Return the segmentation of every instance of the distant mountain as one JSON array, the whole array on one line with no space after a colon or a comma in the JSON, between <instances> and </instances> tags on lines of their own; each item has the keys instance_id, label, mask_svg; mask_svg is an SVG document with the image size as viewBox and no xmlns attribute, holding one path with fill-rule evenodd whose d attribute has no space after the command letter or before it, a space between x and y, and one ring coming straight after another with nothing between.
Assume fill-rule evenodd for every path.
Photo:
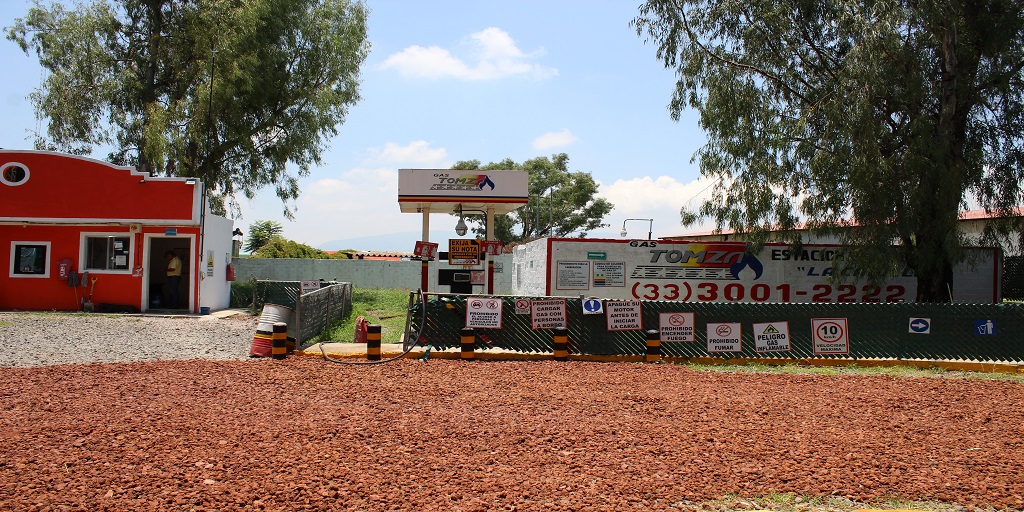
<instances>
[{"instance_id":1,"label":"distant mountain","mask_svg":"<svg viewBox=\"0 0 1024 512\"><path fill-rule=\"evenodd\" d=\"M365 251L373 250L378 251L386 251L413 252L416 241L421 239L422 232L403 232L345 239L333 240L320 244L318 248L331 251L351 249ZM431 242L441 243L446 247L448 238L455 237L453 233L445 231L430 231Z\"/></svg>"},{"instance_id":2,"label":"distant mountain","mask_svg":"<svg viewBox=\"0 0 1024 512\"><path fill-rule=\"evenodd\" d=\"M405 232L373 236L334 240L322 243L317 248L330 251L351 249L363 251L373 250L378 251L388 251L413 252L416 241L420 240L421 232ZM440 244L440 251L447 251L447 242L449 238L459 238L450 230L432 231L430 233L430 241ZM589 233L588 238L610 238L615 239L620 238L617 233L606 231ZM646 231L640 235L646 239Z\"/></svg>"}]
</instances>

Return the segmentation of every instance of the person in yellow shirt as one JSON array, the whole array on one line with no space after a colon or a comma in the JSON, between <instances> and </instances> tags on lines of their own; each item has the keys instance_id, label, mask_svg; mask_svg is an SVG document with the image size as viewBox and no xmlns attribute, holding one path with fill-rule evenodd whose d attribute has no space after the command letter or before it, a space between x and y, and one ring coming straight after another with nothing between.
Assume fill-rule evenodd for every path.
<instances>
[{"instance_id":1,"label":"person in yellow shirt","mask_svg":"<svg viewBox=\"0 0 1024 512\"><path fill-rule=\"evenodd\" d=\"M178 308L179 296L179 289L181 278L182 262L173 251L167 251L164 256L168 262L166 270L167 282L168 302L167 307L173 309Z\"/></svg>"}]
</instances>

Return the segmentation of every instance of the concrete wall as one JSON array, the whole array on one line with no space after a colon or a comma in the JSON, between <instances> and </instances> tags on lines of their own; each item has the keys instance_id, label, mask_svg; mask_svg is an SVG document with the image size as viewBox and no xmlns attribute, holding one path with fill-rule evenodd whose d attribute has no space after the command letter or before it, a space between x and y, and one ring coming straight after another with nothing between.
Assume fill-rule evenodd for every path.
<instances>
[{"instance_id":1,"label":"concrete wall","mask_svg":"<svg viewBox=\"0 0 1024 512\"><path fill-rule=\"evenodd\" d=\"M208 210L204 224L203 251L200 255L199 271L200 279L200 306L217 310L229 307L230 303L230 282L226 280L227 274L227 266L231 259L233 221L223 217L212 215ZM212 275L208 275L209 264L212 256L213 270Z\"/></svg>"},{"instance_id":2,"label":"concrete wall","mask_svg":"<svg viewBox=\"0 0 1024 512\"><path fill-rule=\"evenodd\" d=\"M421 263L417 261L393 261L332 259L234 258L233 263L235 268L237 280L244 281L253 278L260 280L284 280L288 281L320 279L352 283L359 288L404 289L412 290L420 288L421 278ZM511 290L511 255L500 255L495 260L496 264L501 262L502 272L495 272L494 294L509 294ZM430 263L430 291L448 292L446 285L444 290L438 290L437 279L437 271L439 263L435 261ZM474 291L483 294L483 288L478 286ZM447 264L443 263L440 268L450 268Z\"/></svg>"}]
</instances>

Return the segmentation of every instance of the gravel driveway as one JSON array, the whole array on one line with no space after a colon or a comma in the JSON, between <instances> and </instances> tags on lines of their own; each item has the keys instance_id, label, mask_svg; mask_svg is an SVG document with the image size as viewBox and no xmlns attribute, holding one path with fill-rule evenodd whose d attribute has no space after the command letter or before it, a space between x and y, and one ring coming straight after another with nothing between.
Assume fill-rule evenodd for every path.
<instances>
[{"instance_id":1,"label":"gravel driveway","mask_svg":"<svg viewBox=\"0 0 1024 512\"><path fill-rule=\"evenodd\" d=\"M72 314L55 313L0 313L0 367L24 367L80 363L201 359L216 360L247 359L257 320L254 316L242 315L221 319L211 316L171 317Z\"/></svg>"}]
</instances>

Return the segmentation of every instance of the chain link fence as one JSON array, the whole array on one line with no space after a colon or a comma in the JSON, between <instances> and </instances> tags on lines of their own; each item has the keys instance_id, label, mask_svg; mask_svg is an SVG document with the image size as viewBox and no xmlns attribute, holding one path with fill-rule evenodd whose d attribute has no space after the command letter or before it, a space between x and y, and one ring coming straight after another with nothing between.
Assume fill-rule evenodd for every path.
<instances>
[{"instance_id":1,"label":"chain link fence","mask_svg":"<svg viewBox=\"0 0 1024 512\"><path fill-rule=\"evenodd\" d=\"M663 356L690 357L810 359L821 358L963 360L1024 362L1024 304L828 303L717 303L641 301L643 329L659 329L660 313L689 312L694 314L694 342L661 342ZM571 354L643 356L647 348L644 330L608 331L605 314L584 315L581 298L566 298L566 316ZM460 331L466 324L466 295L429 294L425 303L413 302L409 333L423 331L419 342L439 348L456 348L460 346ZM516 314L516 300L532 300L540 297L504 297L502 301L502 329L477 329L477 350L496 348L519 352L552 353L552 329L532 329L530 314ZM815 355L811 319L842 318L847 320L848 355ZM788 322L791 350L783 352L756 352L752 323ZM707 351L707 323L741 323L741 351L729 353ZM910 319L928 319L930 334L912 332Z\"/></svg>"},{"instance_id":2,"label":"chain link fence","mask_svg":"<svg viewBox=\"0 0 1024 512\"><path fill-rule=\"evenodd\" d=\"M1002 281L1002 290L1004 300L1024 301L1024 256L1010 256L1004 258Z\"/></svg>"},{"instance_id":3,"label":"chain link fence","mask_svg":"<svg viewBox=\"0 0 1024 512\"><path fill-rule=\"evenodd\" d=\"M321 334L334 323L342 319L352 311L352 284L332 281L321 281L319 289L302 294L300 281L285 281L259 280L253 284L251 311L260 312L266 304L274 304L292 309L295 313L295 333L297 345L304 348L307 342Z\"/></svg>"},{"instance_id":4,"label":"chain link fence","mask_svg":"<svg viewBox=\"0 0 1024 512\"><path fill-rule=\"evenodd\" d=\"M307 342L321 334L334 323L340 320L350 313L352 309L352 283L337 283L299 296L296 310L299 326L297 343L304 348Z\"/></svg>"}]
</instances>

